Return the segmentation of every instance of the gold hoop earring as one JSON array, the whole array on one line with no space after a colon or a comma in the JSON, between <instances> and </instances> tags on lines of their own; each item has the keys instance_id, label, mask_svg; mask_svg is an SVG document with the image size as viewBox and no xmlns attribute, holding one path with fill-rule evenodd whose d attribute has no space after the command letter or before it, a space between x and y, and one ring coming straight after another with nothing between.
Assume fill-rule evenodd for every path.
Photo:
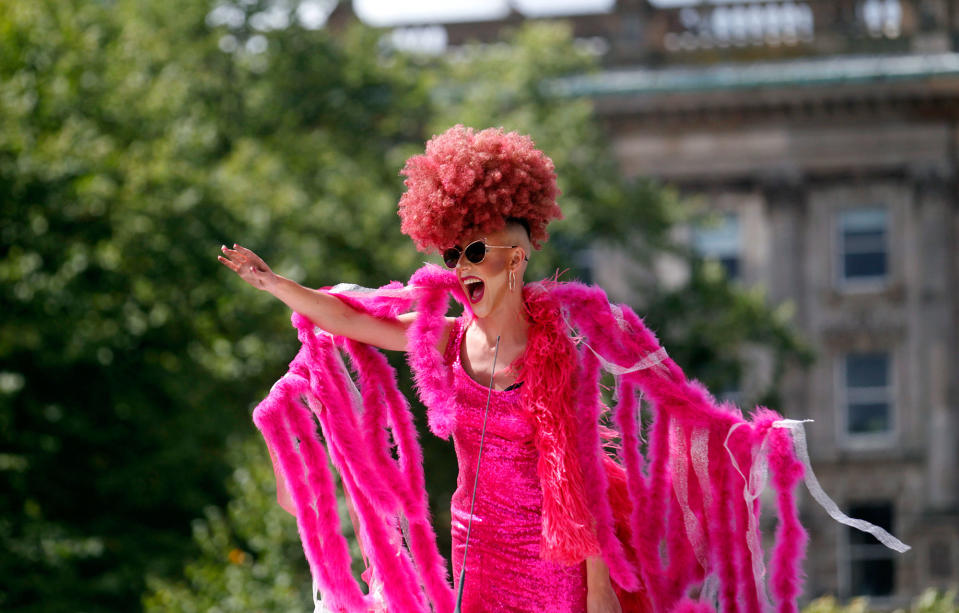
<instances>
[{"instance_id":1,"label":"gold hoop earring","mask_svg":"<svg viewBox=\"0 0 959 613\"><path fill-rule=\"evenodd\" d=\"M513 292L515 288L515 280L514 271L511 270L509 273L509 292Z\"/></svg>"}]
</instances>

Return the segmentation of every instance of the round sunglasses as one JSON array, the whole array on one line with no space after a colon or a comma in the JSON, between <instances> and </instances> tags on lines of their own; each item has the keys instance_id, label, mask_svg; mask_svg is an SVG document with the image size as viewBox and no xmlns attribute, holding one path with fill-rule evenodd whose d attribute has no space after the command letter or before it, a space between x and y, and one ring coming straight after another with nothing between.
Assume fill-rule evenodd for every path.
<instances>
[{"instance_id":1,"label":"round sunglasses","mask_svg":"<svg viewBox=\"0 0 959 613\"><path fill-rule=\"evenodd\" d=\"M498 248L514 248L520 245L505 246L493 245L488 245L482 240L478 240L469 244L463 249L457 246L451 247L443 251L442 257L446 266L451 269L456 268L461 256L464 255L468 261L474 264L479 264L483 262L489 249ZM524 258L528 261L528 257Z\"/></svg>"}]
</instances>

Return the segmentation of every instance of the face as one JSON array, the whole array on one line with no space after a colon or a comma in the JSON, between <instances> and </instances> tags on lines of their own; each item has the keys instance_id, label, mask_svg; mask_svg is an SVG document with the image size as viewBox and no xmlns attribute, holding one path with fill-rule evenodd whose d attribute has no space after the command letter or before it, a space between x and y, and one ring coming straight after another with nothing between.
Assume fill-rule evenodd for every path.
<instances>
[{"instance_id":1,"label":"face","mask_svg":"<svg viewBox=\"0 0 959 613\"><path fill-rule=\"evenodd\" d=\"M509 271L511 265L516 266L517 260L522 260L522 247L516 248L492 248L487 250L484 260L478 264L471 263L465 255L461 255L456 267L457 278L475 316L481 318L490 315L503 305L509 293ZM509 232L503 231L473 235L466 238L456 246L462 248L476 240L484 240L487 245L508 247L518 243L512 241ZM521 282L520 270L517 266L515 274Z\"/></svg>"}]
</instances>

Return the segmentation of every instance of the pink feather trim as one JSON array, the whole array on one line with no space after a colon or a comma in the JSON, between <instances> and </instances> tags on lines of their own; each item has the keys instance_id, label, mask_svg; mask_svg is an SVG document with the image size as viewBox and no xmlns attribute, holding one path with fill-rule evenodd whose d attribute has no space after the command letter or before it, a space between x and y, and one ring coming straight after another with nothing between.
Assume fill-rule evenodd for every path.
<instances>
[{"instance_id":1,"label":"pink feather trim","mask_svg":"<svg viewBox=\"0 0 959 613\"><path fill-rule=\"evenodd\" d=\"M548 292L526 288L525 299L530 327L526 350L519 375L523 382L523 402L532 415L537 426L534 441L539 455L537 470L543 493L541 556L568 566L600 553L583 481L583 472L575 446L576 416L571 401L575 397L576 353L559 319L558 305L550 299Z\"/></svg>"}]
</instances>

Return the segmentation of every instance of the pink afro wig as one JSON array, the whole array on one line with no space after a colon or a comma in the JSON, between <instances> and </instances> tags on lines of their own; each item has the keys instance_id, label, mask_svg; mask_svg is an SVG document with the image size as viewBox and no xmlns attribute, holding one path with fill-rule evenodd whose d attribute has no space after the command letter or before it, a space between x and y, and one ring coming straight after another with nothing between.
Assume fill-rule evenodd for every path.
<instances>
[{"instance_id":1,"label":"pink afro wig","mask_svg":"<svg viewBox=\"0 0 959 613\"><path fill-rule=\"evenodd\" d=\"M563 218L556 199L559 194L552 160L536 148L532 140L515 132L506 133L499 127L476 132L459 124L427 142L425 154L411 157L400 174L404 175L407 189L398 203L402 231L411 237L419 250L446 249L469 234L494 232L504 228L508 219L521 219L528 225L532 244L537 249L548 236L546 227L552 218Z\"/></svg>"}]
</instances>

